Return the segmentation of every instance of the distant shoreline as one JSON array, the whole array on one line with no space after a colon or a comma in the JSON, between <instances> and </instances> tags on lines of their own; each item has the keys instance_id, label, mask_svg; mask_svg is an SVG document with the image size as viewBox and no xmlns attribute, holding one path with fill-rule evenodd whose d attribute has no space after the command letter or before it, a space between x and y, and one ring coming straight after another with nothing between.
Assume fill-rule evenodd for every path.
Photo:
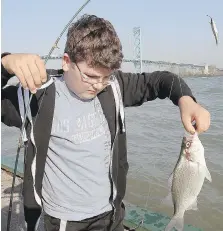
<instances>
[{"instance_id":1,"label":"distant shoreline","mask_svg":"<svg viewBox=\"0 0 223 231\"><path fill-rule=\"evenodd\" d=\"M179 75L179 76L184 78L191 77L206 77L210 78L215 77L223 77L223 74L208 75L206 75L202 74L204 75Z\"/></svg>"},{"instance_id":2,"label":"distant shoreline","mask_svg":"<svg viewBox=\"0 0 223 231\"><path fill-rule=\"evenodd\" d=\"M205 78L204 77L212 78L213 77L223 77L223 73L211 75L212 74L207 75L203 74L202 75L200 74L190 75L192 74L188 75L190 74L186 75L182 75L178 73L172 72L173 73L181 77L182 78L201 77ZM17 76L16 78L15 76L11 78L8 82L3 88L5 88L9 86L16 86L19 82L17 78Z\"/></svg>"}]
</instances>

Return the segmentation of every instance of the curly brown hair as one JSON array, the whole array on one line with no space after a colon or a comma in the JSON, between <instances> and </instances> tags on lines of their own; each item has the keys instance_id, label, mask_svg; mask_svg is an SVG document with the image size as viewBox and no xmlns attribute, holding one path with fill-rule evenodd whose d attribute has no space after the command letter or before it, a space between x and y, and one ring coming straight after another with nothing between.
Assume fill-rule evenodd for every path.
<instances>
[{"instance_id":1,"label":"curly brown hair","mask_svg":"<svg viewBox=\"0 0 223 231\"><path fill-rule=\"evenodd\" d=\"M122 46L120 40L114 28L110 22L102 18L100 18L94 15L84 15L78 20L72 24L68 30L66 43L65 47L65 51L69 56L72 62L86 61L89 66L94 67L106 68L114 70L120 68L123 59Z\"/></svg>"}]
</instances>

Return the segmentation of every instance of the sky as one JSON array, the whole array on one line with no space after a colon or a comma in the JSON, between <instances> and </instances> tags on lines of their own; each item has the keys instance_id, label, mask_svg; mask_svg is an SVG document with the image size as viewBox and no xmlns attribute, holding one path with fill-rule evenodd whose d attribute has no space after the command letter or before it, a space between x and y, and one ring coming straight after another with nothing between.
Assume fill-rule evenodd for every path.
<instances>
[{"instance_id":1,"label":"sky","mask_svg":"<svg viewBox=\"0 0 223 231\"><path fill-rule=\"evenodd\" d=\"M79 17L85 13L92 14L102 17L110 21L114 26L119 36L123 46L124 57L130 59L134 57L133 34L133 28L137 26L141 27L141 34L142 58L157 61L161 60L163 61L187 63L215 65L220 68L223 68L223 0L188 0L184 1L174 0L158 0L154 1L148 0L109 0L91 0L90 2L81 13ZM32 1L22 0L18 1L12 0L2 0L1 9L2 14L1 47L1 52L22 53L36 53L42 55L47 54L66 24L84 2L86 0L44 0ZM215 20L219 33L219 45L216 46L214 37L212 33L207 14L211 16ZM66 31L59 43L59 48L53 54L63 53L64 46L66 39Z\"/></svg>"}]
</instances>

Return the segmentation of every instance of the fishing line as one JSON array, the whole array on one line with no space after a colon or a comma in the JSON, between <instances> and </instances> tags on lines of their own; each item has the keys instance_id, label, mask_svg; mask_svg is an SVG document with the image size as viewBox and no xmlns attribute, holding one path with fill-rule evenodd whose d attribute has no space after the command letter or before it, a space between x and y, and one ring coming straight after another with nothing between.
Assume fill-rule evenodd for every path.
<instances>
[{"instance_id":1,"label":"fishing line","mask_svg":"<svg viewBox=\"0 0 223 231\"><path fill-rule=\"evenodd\" d=\"M181 94L181 98L183 95L183 94L180 78L180 67L178 67L178 71L177 80L178 78ZM141 215L141 219L142 218L139 223L135 228L134 228L130 230L135 230L141 227L142 225L143 227L144 221L145 218ZM148 205L150 194L150 186L148 192L146 199L146 202L144 208L146 211L148 207ZM175 75L174 77L173 75L170 89L169 97L168 98L170 99L172 92L175 79ZM171 67L172 69L172 64ZM162 203L162 200L161 201Z\"/></svg>"},{"instance_id":2,"label":"fishing line","mask_svg":"<svg viewBox=\"0 0 223 231\"><path fill-rule=\"evenodd\" d=\"M25 114L23 123L22 124L19 140L17 150L16 158L14 167L12 185L10 195L10 199L9 206L7 222L7 226L6 230L9 231L10 229L12 212L13 194L14 194L15 182L18 164L19 157L21 149L25 147L25 145L23 142L23 134L26 124L28 115L30 108L30 104L33 97L33 95L32 93L26 106ZM58 48L58 43L64 33L73 21L77 16L84 8L90 1L91 0L87 0L79 9L70 20L66 25L56 40L54 44L48 54L46 59L45 60L44 64L46 65L51 55L55 48ZM46 89L45 87L43 94L38 111L39 111L42 105L43 100L46 93ZM38 112L35 120L33 126L34 127L38 116ZM52 73L52 69L50 73L48 76L50 79L50 74Z\"/></svg>"}]
</instances>

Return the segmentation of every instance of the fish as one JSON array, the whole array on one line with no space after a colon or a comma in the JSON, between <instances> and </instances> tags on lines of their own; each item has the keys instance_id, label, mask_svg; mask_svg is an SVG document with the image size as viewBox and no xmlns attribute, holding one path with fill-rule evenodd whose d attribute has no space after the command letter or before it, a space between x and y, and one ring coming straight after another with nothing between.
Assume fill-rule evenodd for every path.
<instances>
[{"instance_id":1,"label":"fish","mask_svg":"<svg viewBox=\"0 0 223 231\"><path fill-rule=\"evenodd\" d=\"M192 135L185 131L185 133L182 140L180 154L178 158L177 162L168 180L169 189L169 193L167 197L162 201L165 202L173 204L174 210L173 216L172 218L165 228L165 231L170 231L174 228L179 231L183 231L184 225L184 215L187 210L198 210L197 205L197 198L201 190L204 183L206 177L211 183L212 181L211 175L207 167L204 154L204 148L196 132Z\"/></svg>"},{"instance_id":2,"label":"fish","mask_svg":"<svg viewBox=\"0 0 223 231\"><path fill-rule=\"evenodd\" d=\"M218 33L218 32L215 21L214 22L213 18L208 15L206 16L210 17L211 21L209 22L211 26L212 31L215 38L216 44L217 46L219 42Z\"/></svg>"}]
</instances>

